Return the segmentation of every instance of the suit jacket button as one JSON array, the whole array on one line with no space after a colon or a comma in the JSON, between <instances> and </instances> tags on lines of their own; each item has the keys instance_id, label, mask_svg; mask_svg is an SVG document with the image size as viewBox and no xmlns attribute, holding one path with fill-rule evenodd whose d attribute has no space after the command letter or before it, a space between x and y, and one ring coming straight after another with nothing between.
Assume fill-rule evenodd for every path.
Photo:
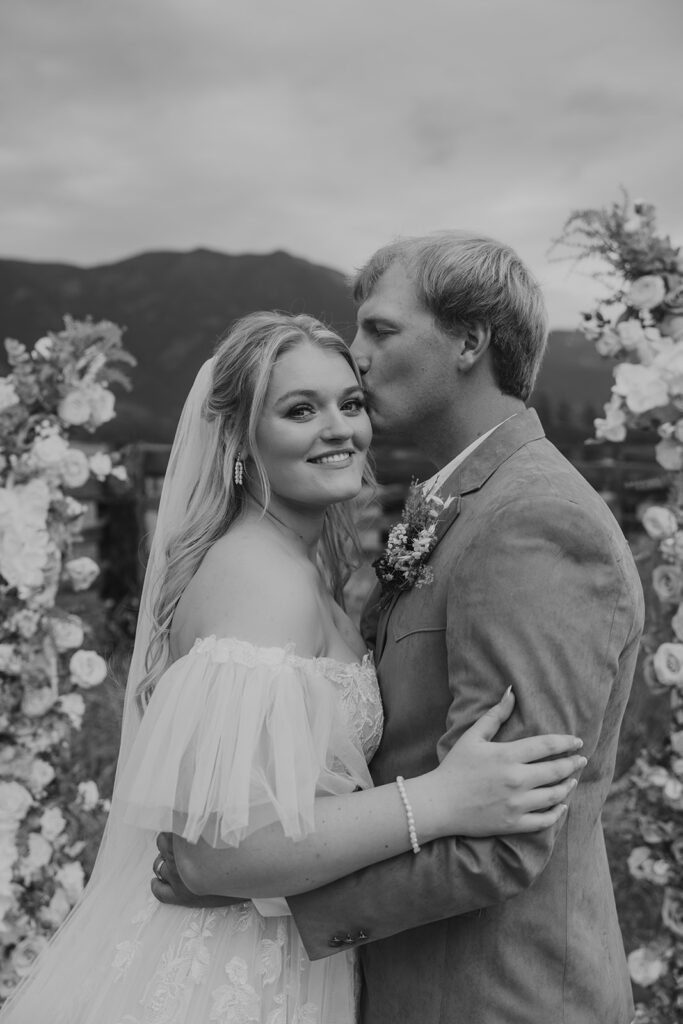
<instances>
[{"instance_id":1,"label":"suit jacket button","mask_svg":"<svg viewBox=\"0 0 683 1024\"><path fill-rule=\"evenodd\" d=\"M360 929L357 936L357 941L362 941L367 939L368 937L366 932L362 929Z\"/></svg>"},{"instance_id":2,"label":"suit jacket button","mask_svg":"<svg viewBox=\"0 0 683 1024\"><path fill-rule=\"evenodd\" d=\"M335 935L329 939L328 944L330 947L337 948L345 944L346 939L343 936Z\"/></svg>"}]
</instances>

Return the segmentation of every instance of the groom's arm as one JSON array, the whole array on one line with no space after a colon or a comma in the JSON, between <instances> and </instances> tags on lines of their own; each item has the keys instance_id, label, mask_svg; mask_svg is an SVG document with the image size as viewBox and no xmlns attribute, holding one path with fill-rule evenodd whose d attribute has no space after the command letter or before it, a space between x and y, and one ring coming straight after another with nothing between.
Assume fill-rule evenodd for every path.
<instances>
[{"instance_id":1,"label":"groom's arm","mask_svg":"<svg viewBox=\"0 0 683 1024\"><path fill-rule=\"evenodd\" d=\"M516 695L516 709L499 738L509 740L549 731L582 736L588 763L581 784L598 787L598 805L607 793L614 759L594 756L601 733L605 712L621 662L634 663L642 621L642 595L630 569L625 571L600 519L565 498L530 496L489 513L452 571L447 614L449 681L452 701L439 747L440 757L510 683ZM417 855L405 854L288 901L310 958L323 958L341 947L378 939L431 922L476 910L509 899L529 887L546 866L563 822L551 829L528 835L477 839L451 838L430 843ZM610 707L610 716L620 716L627 693L627 684L620 703Z\"/></svg>"}]
</instances>

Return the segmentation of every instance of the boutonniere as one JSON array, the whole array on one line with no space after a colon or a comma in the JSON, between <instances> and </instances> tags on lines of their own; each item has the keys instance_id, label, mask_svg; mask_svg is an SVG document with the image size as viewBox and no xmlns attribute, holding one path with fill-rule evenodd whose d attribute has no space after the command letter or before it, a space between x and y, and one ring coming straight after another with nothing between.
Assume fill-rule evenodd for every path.
<instances>
[{"instance_id":1,"label":"boutonniere","mask_svg":"<svg viewBox=\"0 0 683 1024\"><path fill-rule=\"evenodd\" d=\"M438 520L454 499L450 496L444 500L434 493L425 493L423 484L413 481L402 514L401 521L392 527L385 551L373 564L385 595L410 589L414 587L419 588L433 581L433 570L426 563L437 539L436 534Z\"/></svg>"}]
</instances>

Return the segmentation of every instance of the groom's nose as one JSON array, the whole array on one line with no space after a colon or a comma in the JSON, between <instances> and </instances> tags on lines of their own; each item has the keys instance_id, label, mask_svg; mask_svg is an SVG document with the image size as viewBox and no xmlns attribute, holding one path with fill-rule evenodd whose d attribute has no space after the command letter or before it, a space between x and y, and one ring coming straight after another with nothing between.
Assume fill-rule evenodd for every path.
<instances>
[{"instance_id":1,"label":"groom's nose","mask_svg":"<svg viewBox=\"0 0 683 1024\"><path fill-rule=\"evenodd\" d=\"M356 335L352 343L350 348L360 372L363 376L370 369L370 359L364 350L360 329Z\"/></svg>"}]
</instances>

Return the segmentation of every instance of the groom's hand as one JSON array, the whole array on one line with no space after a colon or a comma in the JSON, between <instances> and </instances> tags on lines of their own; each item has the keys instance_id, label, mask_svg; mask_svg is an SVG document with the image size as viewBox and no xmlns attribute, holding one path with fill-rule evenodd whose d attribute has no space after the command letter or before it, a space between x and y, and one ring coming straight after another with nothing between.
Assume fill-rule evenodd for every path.
<instances>
[{"instance_id":1,"label":"groom's hand","mask_svg":"<svg viewBox=\"0 0 683 1024\"><path fill-rule=\"evenodd\" d=\"M159 852L153 864L154 877L151 882L151 889L154 896L161 903L193 908L227 906L244 902L241 898L208 895L200 896L190 891L182 880L176 866L173 848L173 835L169 833L161 833L157 836L156 843Z\"/></svg>"}]
</instances>

